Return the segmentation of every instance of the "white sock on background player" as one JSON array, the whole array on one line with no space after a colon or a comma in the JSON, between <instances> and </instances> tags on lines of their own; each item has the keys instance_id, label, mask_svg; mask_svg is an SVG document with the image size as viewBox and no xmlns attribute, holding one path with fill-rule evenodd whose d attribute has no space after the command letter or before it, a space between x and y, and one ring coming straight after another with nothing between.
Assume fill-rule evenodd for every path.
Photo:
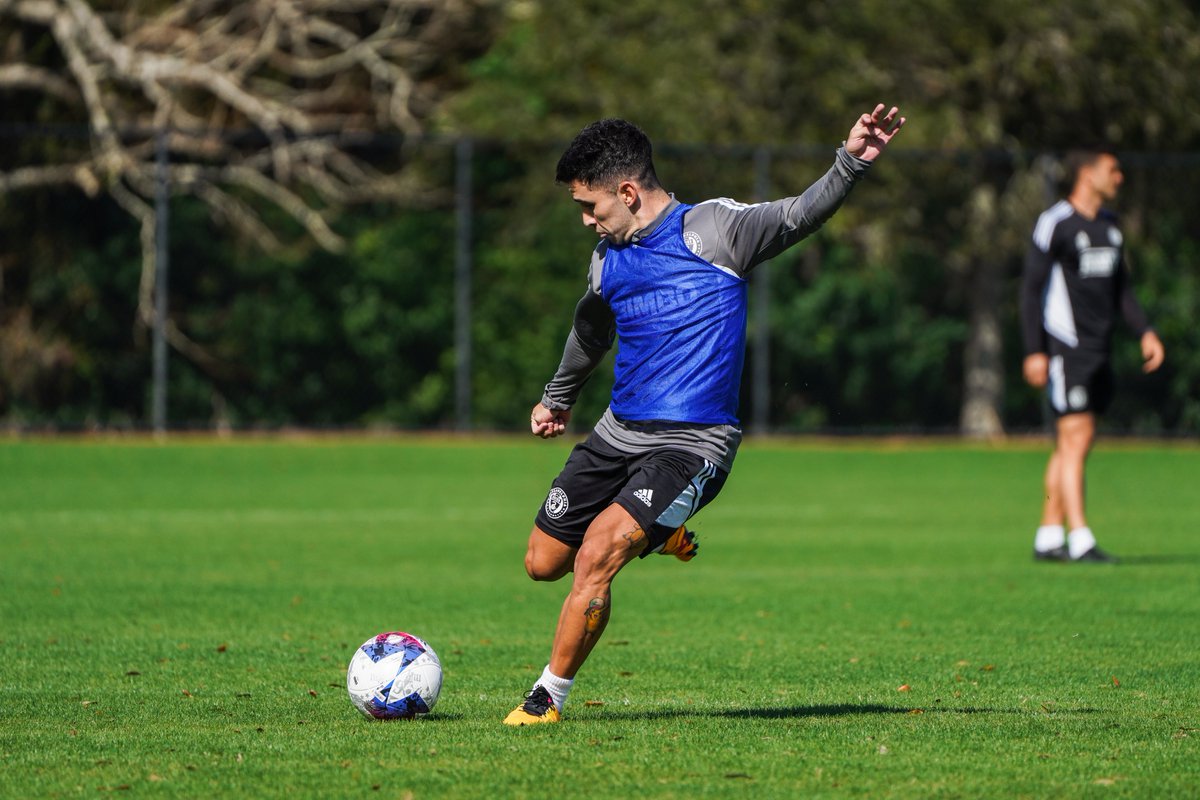
<instances>
[{"instance_id":1,"label":"white sock on background player","mask_svg":"<svg viewBox=\"0 0 1200 800\"><path fill-rule=\"evenodd\" d=\"M1084 554L1096 546L1096 541L1092 532L1089 527L1084 526L1071 530L1067 538L1069 554L1072 559L1077 559Z\"/></svg>"},{"instance_id":2,"label":"white sock on background player","mask_svg":"<svg viewBox=\"0 0 1200 800\"><path fill-rule=\"evenodd\" d=\"M549 693L558 711L562 712L568 695L574 683L574 679L560 678L552 673L547 664L541 676L534 684L543 686Z\"/></svg>"},{"instance_id":3,"label":"white sock on background player","mask_svg":"<svg viewBox=\"0 0 1200 800\"><path fill-rule=\"evenodd\" d=\"M1066 536L1064 526L1060 525L1042 525L1037 529L1034 547L1037 552L1047 552L1063 546L1066 542Z\"/></svg>"}]
</instances>

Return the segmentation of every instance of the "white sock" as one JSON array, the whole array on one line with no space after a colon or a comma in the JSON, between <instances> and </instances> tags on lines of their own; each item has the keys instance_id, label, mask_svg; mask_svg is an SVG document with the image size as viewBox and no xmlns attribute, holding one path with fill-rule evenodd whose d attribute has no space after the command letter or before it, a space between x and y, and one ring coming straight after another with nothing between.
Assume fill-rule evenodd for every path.
<instances>
[{"instance_id":1,"label":"white sock","mask_svg":"<svg viewBox=\"0 0 1200 800\"><path fill-rule=\"evenodd\" d=\"M1063 525L1042 525L1037 529L1034 547L1038 552L1046 552L1062 546L1066 543L1065 531Z\"/></svg>"},{"instance_id":2,"label":"white sock","mask_svg":"<svg viewBox=\"0 0 1200 800\"><path fill-rule=\"evenodd\" d=\"M574 679L561 678L551 672L548 664L539 679L533 684L543 686L549 693L558 711L562 712L568 695L574 683Z\"/></svg>"},{"instance_id":3,"label":"white sock","mask_svg":"<svg viewBox=\"0 0 1200 800\"><path fill-rule=\"evenodd\" d=\"M1091 529L1085 526L1071 530L1068 536L1068 547L1071 559L1077 559L1096 545L1096 541Z\"/></svg>"}]
</instances>

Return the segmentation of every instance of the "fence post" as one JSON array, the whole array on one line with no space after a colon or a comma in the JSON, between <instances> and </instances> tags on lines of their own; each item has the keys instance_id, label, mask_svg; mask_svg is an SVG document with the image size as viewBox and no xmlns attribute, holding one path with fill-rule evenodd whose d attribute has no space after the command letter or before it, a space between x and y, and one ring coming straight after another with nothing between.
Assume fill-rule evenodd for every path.
<instances>
[{"instance_id":1,"label":"fence post","mask_svg":"<svg viewBox=\"0 0 1200 800\"><path fill-rule=\"evenodd\" d=\"M456 141L455 150L456 172L455 176L456 206L455 261L455 317L454 330L455 352L455 428L463 431L471 429L471 373L472 369L471 330L472 260L472 193L473 141L468 137L461 137Z\"/></svg>"},{"instance_id":2,"label":"fence post","mask_svg":"<svg viewBox=\"0 0 1200 800\"><path fill-rule=\"evenodd\" d=\"M169 199L170 195L168 154L168 131L160 128L156 133L155 255L154 305L153 322L152 359L153 376L151 413L153 430L156 437L165 437L167 425L167 387L168 355L166 337L168 305L169 251Z\"/></svg>"},{"instance_id":3,"label":"fence post","mask_svg":"<svg viewBox=\"0 0 1200 800\"><path fill-rule=\"evenodd\" d=\"M753 272L752 334L751 367L751 431L757 434L766 434L770 428L769 412L770 352L769 348L770 318L770 262L759 265ZM760 145L754 152L754 198L756 202L765 202L769 199L770 185L771 150L764 145Z\"/></svg>"}]
</instances>

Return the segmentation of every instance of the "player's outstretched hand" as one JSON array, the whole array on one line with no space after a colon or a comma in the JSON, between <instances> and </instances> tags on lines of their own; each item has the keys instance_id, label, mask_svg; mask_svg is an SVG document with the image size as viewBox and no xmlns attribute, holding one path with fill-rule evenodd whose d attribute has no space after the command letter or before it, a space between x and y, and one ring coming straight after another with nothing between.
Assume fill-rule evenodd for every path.
<instances>
[{"instance_id":1,"label":"player's outstretched hand","mask_svg":"<svg viewBox=\"0 0 1200 800\"><path fill-rule=\"evenodd\" d=\"M1140 343L1144 362L1143 371L1147 374L1158 369L1164 361L1165 355L1165 349L1161 341L1154 331L1147 331L1142 335Z\"/></svg>"},{"instance_id":2,"label":"player's outstretched hand","mask_svg":"<svg viewBox=\"0 0 1200 800\"><path fill-rule=\"evenodd\" d=\"M530 417L531 433L546 440L564 434L571 414L570 410L551 411L539 402L531 411Z\"/></svg>"},{"instance_id":3,"label":"player's outstretched hand","mask_svg":"<svg viewBox=\"0 0 1200 800\"><path fill-rule=\"evenodd\" d=\"M868 161L873 161L887 146L906 121L905 117L898 116L898 108L894 106L884 115L885 104L879 103L871 113L863 113L848 134L845 146L848 153Z\"/></svg>"}]
</instances>

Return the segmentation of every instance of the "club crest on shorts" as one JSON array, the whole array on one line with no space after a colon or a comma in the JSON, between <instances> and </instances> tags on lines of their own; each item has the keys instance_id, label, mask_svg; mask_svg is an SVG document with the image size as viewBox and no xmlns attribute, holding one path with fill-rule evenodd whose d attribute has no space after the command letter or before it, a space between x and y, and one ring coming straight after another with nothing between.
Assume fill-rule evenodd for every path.
<instances>
[{"instance_id":1,"label":"club crest on shorts","mask_svg":"<svg viewBox=\"0 0 1200 800\"><path fill-rule=\"evenodd\" d=\"M1068 393L1068 404L1073 409L1081 409L1087 406L1088 398L1088 393L1086 387L1082 386L1075 386L1070 389Z\"/></svg>"},{"instance_id":2,"label":"club crest on shorts","mask_svg":"<svg viewBox=\"0 0 1200 800\"><path fill-rule=\"evenodd\" d=\"M558 486L552 488L545 503L545 509L548 516L553 519L558 519L568 510L569 504L568 498L566 492Z\"/></svg>"}]
</instances>

